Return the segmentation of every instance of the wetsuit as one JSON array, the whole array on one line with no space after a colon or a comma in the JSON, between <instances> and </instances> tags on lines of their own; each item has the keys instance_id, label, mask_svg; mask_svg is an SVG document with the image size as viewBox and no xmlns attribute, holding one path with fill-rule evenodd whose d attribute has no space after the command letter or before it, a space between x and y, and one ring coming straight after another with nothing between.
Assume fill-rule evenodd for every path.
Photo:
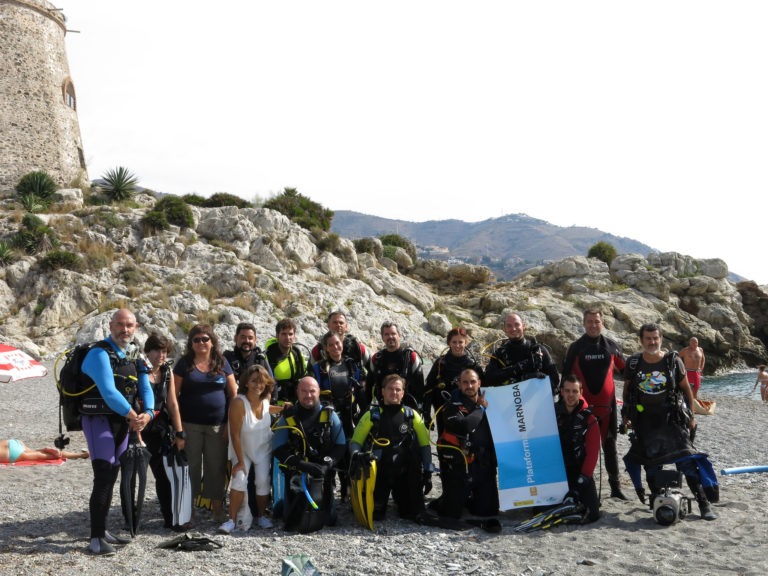
<instances>
[{"instance_id":1,"label":"wetsuit","mask_svg":"<svg viewBox=\"0 0 768 576\"><path fill-rule=\"evenodd\" d=\"M360 375L358 367L353 358L343 357L338 363L328 359L323 359L320 363L313 364L312 369L320 388L322 401L332 406L341 422L346 438L351 438L354 429L367 406L365 402L365 392L359 381ZM339 477L342 499L347 496L348 481L349 455L345 453L343 458L339 463Z\"/></svg>"},{"instance_id":2,"label":"wetsuit","mask_svg":"<svg viewBox=\"0 0 768 576\"><path fill-rule=\"evenodd\" d=\"M600 436L597 419L592 414L583 398L579 398L579 405L569 414L562 399L555 404L555 409L562 452L570 491L574 492L586 508L585 521L590 522L599 519L599 500L593 477L594 471L599 457L600 443Z\"/></svg>"},{"instance_id":3,"label":"wetsuit","mask_svg":"<svg viewBox=\"0 0 768 576\"><path fill-rule=\"evenodd\" d=\"M81 405L83 431L88 447L94 473L94 481L89 503L91 530L91 538L105 538L106 523L119 470L120 458L127 448L129 427L126 418L131 411L137 392L145 411L154 411L154 396L149 381L146 366L141 361L128 359L124 351L108 337L89 351L83 360L82 371L85 376L95 383L96 387L86 394Z\"/></svg>"},{"instance_id":4,"label":"wetsuit","mask_svg":"<svg viewBox=\"0 0 768 576\"><path fill-rule=\"evenodd\" d=\"M424 394L425 388L423 370L423 364L420 356L410 347L403 345L396 351L390 352L385 349L380 350L371 357L370 364L370 369L367 376L367 387L372 400L375 396L380 405L384 403L381 397L381 385L385 376L392 374L398 374L406 381L405 395L403 404L421 411L424 404Z\"/></svg>"},{"instance_id":5,"label":"wetsuit","mask_svg":"<svg viewBox=\"0 0 768 576\"><path fill-rule=\"evenodd\" d=\"M352 358L355 362L360 370L361 378L365 379L367 371L367 367L370 360L370 354L364 345L353 335L346 333L343 339L342 346L342 356ZM310 355L310 361L312 365L318 363L323 359L324 355L321 344L317 343L312 349Z\"/></svg>"},{"instance_id":6,"label":"wetsuit","mask_svg":"<svg viewBox=\"0 0 768 576\"><path fill-rule=\"evenodd\" d=\"M299 380L308 374L307 361L298 348L292 346L287 354L283 354L276 338L272 338L265 345L265 351L266 357L276 381L275 401L295 404L297 400L296 389Z\"/></svg>"},{"instance_id":7,"label":"wetsuit","mask_svg":"<svg viewBox=\"0 0 768 576\"><path fill-rule=\"evenodd\" d=\"M285 529L306 532L318 530L324 525L333 525L336 521L336 510L331 476L336 465L345 456L347 443L340 420L333 410L318 403L311 410L299 405L285 410L276 425L272 443L273 454L281 463L285 469L286 491L286 503L284 515ZM308 490L318 506L319 515L313 513L301 488L302 475L308 485Z\"/></svg>"},{"instance_id":8,"label":"wetsuit","mask_svg":"<svg viewBox=\"0 0 768 576\"><path fill-rule=\"evenodd\" d=\"M441 497L430 505L444 516L457 518L461 517L464 506L472 513L483 517L498 514L499 500L496 478L497 461L489 424L484 407L465 397L457 388L452 395L452 399L442 408L440 414L443 421L443 431L438 440L438 453L443 491Z\"/></svg>"},{"instance_id":9,"label":"wetsuit","mask_svg":"<svg viewBox=\"0 0 768 576\"><path fill-rule=\"evenodd\" d=\"M363 415L355 430L350 443L350 452L352 456L364 449L371 448L377 460L377 473L374 491L374 519L379 520L384 518L390 492L397 506L399 517L413 519L424 510L424 497L423 488L426 479L431 479L432 469L429 433L419 414L409 407L398 405L385 405L373 407Z\"/></svg>"},{"instance_id":10,"label":"wetsuit","mask_svg":"<svg viewBox=\"0 0 768 576\"><path fill-rule=\"evenodd\" d=\"M582 394L593 415L598 419L605 461L605 467L611 480L618 483L619 475L619 468L616 444L616 438L618 430L618 414L615 393L614 370L623 371L625 367L625 360L616 342L601 334L596 339L584 334L569 346L563 365L563 378L570 374L577 376L583 385Z\"/></svg>"},{"instance_id":11,"label":"wetsuit","mask_svg":"<svg viewBox=\"0 0 768 576\"><path fill-rule=\"evenodd\" d=\"M151 384L154 393L155 405L155 417L142 433L142 437L150 453L149 465L155 479L156 493L166 528L171 528L173 524L172 503L172 494L171 485L165 470L164 457L171 448L172 443L170 438L171 426L170 419L166 409L166 396L171 377L171 362L168 362L161 367L159 382Z\"/></svg>"},{"instance_id":12,"label":"wetsuit","mask_svg":"<svg viewBox=\"0 0 768 576\"><path fill-rule=\"evenodd\" d=\"M435 412L447 402L444 393L450 395L457 388L460 375L465 369L475 369L482 382L484 375L483 370L474 357L469 354L465 354L461 356L456 356L449 352L435 360L427 376L425 393L424 414L425 423L429 425L429 419L432 407ZM438 433L442 432L442 420L437 418Z\"/></svg>"},{"instance_id":13,"label":"wetsuit","mask_svg":"<svg viewBox=\"0 0 768 576\"><path fill-rule=\"evenodd\" d=\"M495 349L486 368L484 384L488 386L499 386L511 383L521 382L529 379L549 376L553 396L557 394L559 383L559 375L555 364L552 360L548 350L532 337L525 337L519 340L508 339Z\"/></svg>"},{"instance_id":14,"label":"wetsuit","mask_svg":"<svg viewBox=\"0 0 768 576\"><path fill-rule=\"evenodd\" d=\"M702 484L702 474L697 459L706 457L693 446L690 428L690 420L693 416L678 388L686 373L682 360L673 352L666 355L658 362L650 363L644 360L641 353L631 357L627 363L625 373L624 412L632 423L631 447L624 459L632 464L645 466L647 481L653 494L658 491L655 481L656 473L667 463L674 463L685 476L689 487L695 496L704 515L705 509L709 511L708 495L713 503L719 496L714 489L706 489Z\"/></svg>"},{"instance_id":15,"label":"wetsuit","mask_svg":"<svg viewBox=\"0 0 768 576\"><path fill-rule=\"evenodd\" d=\"M272 369L265 355L259 347L254 347L248 356L243 358L238 350L228 350L222 353L224 357L228 362L239 386L239 381L241 374L245 372L251 365L259 364L266 368L270 375L274 375Z\"/></svg>"}]
</instances>

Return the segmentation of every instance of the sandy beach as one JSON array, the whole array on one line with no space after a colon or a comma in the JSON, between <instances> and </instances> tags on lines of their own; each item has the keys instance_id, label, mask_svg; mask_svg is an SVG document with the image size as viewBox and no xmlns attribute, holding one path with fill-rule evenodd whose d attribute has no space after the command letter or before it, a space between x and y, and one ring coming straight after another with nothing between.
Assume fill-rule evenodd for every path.
<instances>
[{"instance_id":1,"label":"sandy beach","mask_svg":"<svg viewBox=\"0 0 768 576\"><path fill-rule=\"evenodd\" d=\"M764 496L768 488L768 474L721 475L721 501L713 507L719 518L711 523L699 519L697 505L686 519L668 528L656 524L646 506L635 499L626 501L604 498L601 520L585 527L568 525L529 534L513 533L512 526L531 515L525 510L501 513L502 533L495 536L476 529L457 533L396 520L394 513L372 533L357 526L347 505L342 508L338 525L310 535L286 534L279 528L268 530L253 529L243 536L217 536L225 547L208 553L159 550L156 545L176 535L163 528L151 477L141 532L135 540L112 557L96 558L86 552L90 525L87 510L92 478L89 460L75 460L56 466L0 467L0 570L6 574L248 574L279 575L282 558L293 554L306 553L323 576L472 574L477 575L586 575L643 574L761 575L768 572L768 560L762 548L768 538ZM729 467L768 464L768 450L763 438L768 420L768 407L757 400L714 396L718 406L713 416L700 416L697 446L710 455L716 470ZM51 446L58 433L57 398L51 373L47 377L0 385L0 438L17 437L32 447ZM120 533L123 522L116 490L109 522L112 530ZM204 514L197 530L213 535L217 526ZM81 433L72 433L69 448L78 450L86 447ZM626 495L635 494L627 475L621 478ZM620 456L628 450L627 438L619 438ZM608 491L605 473L601 483L604 496ZM430 499L440 494L438 481Z\"/></svg>"}]
</instances>

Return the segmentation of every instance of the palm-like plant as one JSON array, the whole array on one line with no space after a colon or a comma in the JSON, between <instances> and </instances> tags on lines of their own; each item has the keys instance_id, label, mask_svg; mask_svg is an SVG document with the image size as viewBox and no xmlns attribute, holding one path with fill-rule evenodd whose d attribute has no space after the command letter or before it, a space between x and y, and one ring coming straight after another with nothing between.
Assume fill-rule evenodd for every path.
<instances>
[{"instance_id":1,"label":"palm-like plant","mask_svg":"<svg viewBox=\"0 0 768 576\"><path fill-rule=\"evenodd\" d=\"M108 171L101 177L104 182L102 186L105 193L112 201L117 202L127 200L131 198L135 192L136 185L138 184L138 179L131 171L124 167L118 167Z\"/></svg>"},{"instance_id":2,"label":"palm-like plant","mask_svg":"<svg viewBox=\"0 0 768 576\"><path fill-rule=\"evenodd\" d=\"M41 212L47 208L47 202L34 194L30 193L26 194L18 195L18 202L25 211L30 213Z\"/></svg>"},{"instance_id":3,"label":"palm-like plant","mask_svg":"<svg viewBox=\"0 0 768 576\"><path fill-rule=\"evenodd\" d=\"M0 265L4 266L13 263L16 259L12 246L8 242L4 241L0 241Z\"/></svg>"},{"instance_id":4,"label":"palm-like plant","mask_svg":"<svg viewBox=\"0 0 768 576\"><path fill-rule=\"evenodd\" d=\"M51 202L53 197L58 187L56 183L50 175L43 171L34 171L23 176L17 184L15 189L19 196L33 195L41 200Z\"/></svg>"}]
</instances>

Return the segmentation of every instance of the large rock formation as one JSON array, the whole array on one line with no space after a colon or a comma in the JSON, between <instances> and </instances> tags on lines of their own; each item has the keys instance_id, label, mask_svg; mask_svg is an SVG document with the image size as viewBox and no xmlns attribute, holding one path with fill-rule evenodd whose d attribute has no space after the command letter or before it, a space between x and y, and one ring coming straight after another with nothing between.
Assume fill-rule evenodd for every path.
<instances>
[{"instance_id":1,"label":"large rock formation","mask_svg":"<svg viewBox=\"0 0 768 576\"><path fill-rule=\"evenodd\" d=\"M487 268L427 261L413 263L355 251L348 239L326 244L279 213L267 209L195 208L193 229L174 228L156 235L145 235L140 221L147 208L89 207L73 213L41 215L58 234L62 247L82 256L84 270L42 270L42 254L26 255L0 268L0 304L5 312L0 332L0 340L19 346L38 356L54 354L74 343L104 336L110 314L116 307L127 306L138 313L141 340L153 329L173 337L183 349L186 331L196 322L213 323L224 347L230 347L236 323L246 320L256 324L260 344L273 334L276 321L290 315L298 324L297 340L310 347L324 333L327 313L337 308L347 312L352 332L374 349L380 346L379 327L386 319L398 322L405 339L428 359L445 350L444 336L451 325L462 324L474 334L476 351L502 337L501 317L505 308L519 310L528 322L528 331L547 344L560 362L568 344L582 333L581 316L583 308L598 305L604 310L606 327L628 354L638 349L637 330L644 321L662 324L667 348L680 348L695 334L708 355L708 371L753 365L768 360L765 345L750 332L755 329L764 337L767 295L754 285L741 292L726 279L729 270L722 260L698 260L678 254L620 255L609 266L598 260L574 256L529 271L509 282L494 284ZM9 209L0 216L0 235L8 241L18 228L21 215ZM142 194L137 206L153 205L153 197ZM742 304L742 294L749 294L749 309ZM319 245L333 245L332 252L320 250Z\"/></svg>"}]
</instances>

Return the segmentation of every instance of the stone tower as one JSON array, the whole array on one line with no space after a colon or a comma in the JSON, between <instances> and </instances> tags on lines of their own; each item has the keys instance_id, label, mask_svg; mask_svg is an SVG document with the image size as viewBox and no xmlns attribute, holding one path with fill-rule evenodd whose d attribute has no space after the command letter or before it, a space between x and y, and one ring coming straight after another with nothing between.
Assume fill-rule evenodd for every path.
<instances>
[{"instance_id":1,"label":"stone tower","mask_svg":"<svg viewBox=\"0 0 768 576\"><path fill-rule=\"evenodd\" d=\"M77 101L74 85L69 73L64 40L66 32L65 20L61 11L45 0L0 0L0 191L12 190L24 174L37 170L47 171L61 187L67 187L74 182L88 181L77 115Z\"/></svg>"}]
</instances>

